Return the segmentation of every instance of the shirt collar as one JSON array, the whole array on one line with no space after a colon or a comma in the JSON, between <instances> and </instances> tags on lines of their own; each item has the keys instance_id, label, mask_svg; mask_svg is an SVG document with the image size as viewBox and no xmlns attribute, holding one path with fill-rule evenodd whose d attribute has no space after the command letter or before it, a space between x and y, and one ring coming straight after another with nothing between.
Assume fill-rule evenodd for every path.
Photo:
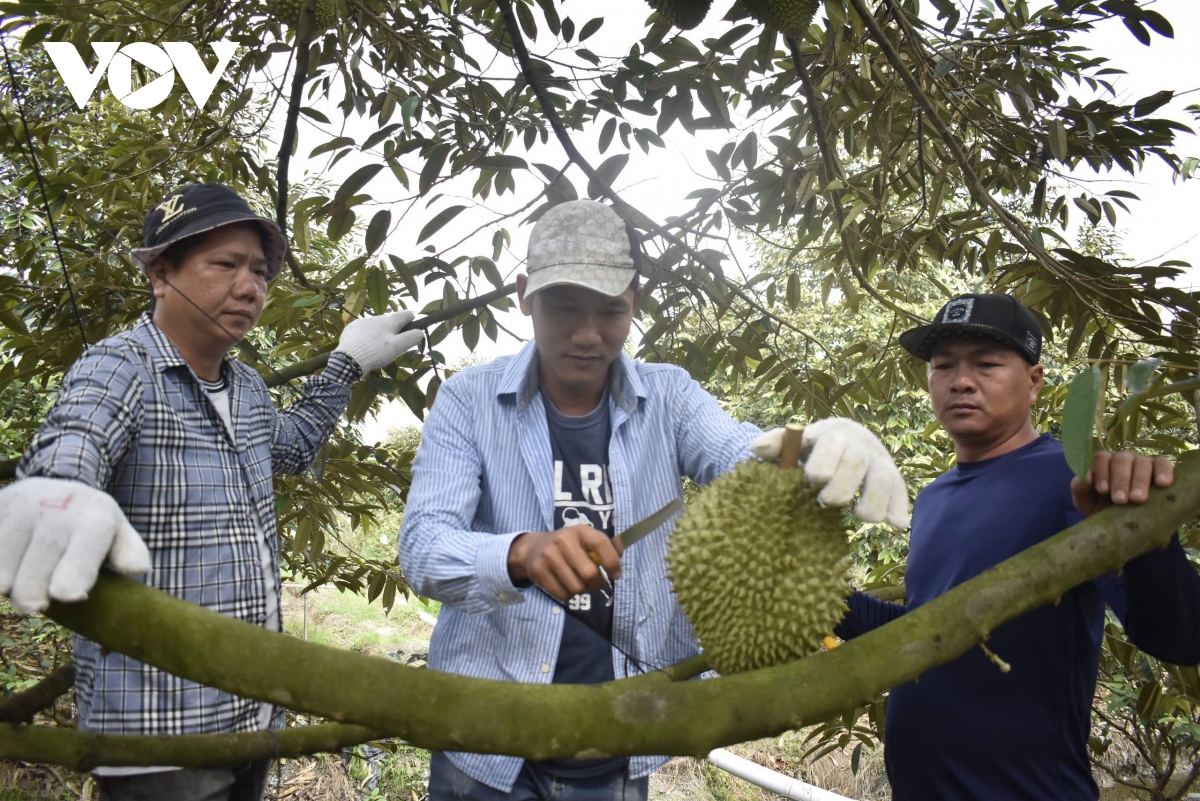
<instances>
[{"instance_id":1,"label":"shirt collar","mask_svg":"<svg viewBox=\"0 0 1200 801\"><path fill-rule=\"evenodd\" d=\"M154 369L160 372L175 368L184 367L190 371L190 366L164 332L154 323L150 314L144 313L132 330L132 334L144 345ZM227 354L223 359L222 368L224 371L226 362L230 361L231 357Z\"/></svg>"},{"instance_id":2,"label":"shirt collar","mask_svg":"<svg viewBox=\"0 0 1200 801\"><path fill-rule=\"evenodd\" d=\"M512 395L516 397L518 409L524 411L539 390L537 353L534 340L530 340L512 360L502 376L496 391L497 396ZM614 401L628 413L632 414L636 409L639 400L646 397L644 384L638 375L632 360L623 351L614 363L610 375L610 388Z\"/></svg>"}]
</instances>

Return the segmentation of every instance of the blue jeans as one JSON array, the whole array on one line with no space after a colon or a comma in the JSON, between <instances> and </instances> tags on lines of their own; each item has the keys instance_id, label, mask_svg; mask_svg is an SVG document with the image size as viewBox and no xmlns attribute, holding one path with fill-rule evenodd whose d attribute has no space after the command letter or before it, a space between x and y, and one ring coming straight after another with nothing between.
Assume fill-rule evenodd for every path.
<instances>
[{"instance_id":1,"label":"blue jeans","mask_svg":"<svg viewBox=\"0 0 1200 801\"><path fill-rule=\"evenodd\" d=\"M648 777L629 779L627 768L594 778L567 778L552 776L525 763L510 792L506 793L473 779L455 767L444 753L434 753L431 760L428 801L646 801L648 794Z\"/></svg>"}]
</instances>

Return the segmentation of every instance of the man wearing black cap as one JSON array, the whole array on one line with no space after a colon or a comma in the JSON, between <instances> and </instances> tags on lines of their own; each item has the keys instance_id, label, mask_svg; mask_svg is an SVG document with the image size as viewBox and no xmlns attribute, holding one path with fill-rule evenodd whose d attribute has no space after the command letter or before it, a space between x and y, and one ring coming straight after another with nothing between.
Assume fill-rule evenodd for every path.
<instances>
[{"instance_id":1,"label":"man wearing black cap","mask_svg":"<svg viewBox=\"0 0 1200 801\"><path fill-rule=\"evenodd\" d=\"M0 491L0 589L21 612L41 611L50 602L86 599L102 561L127 574L144 574L147 584L202 606L275 631L280 630L278 550L272 475L306 470L348 403L352 382L422 341L421 331L400 332L413 318L407 311L348 324L324 371L308 380L303 397L284 412L276 411L259 373L227 355L231 347L254 327L262 311L268 282L279 275L286 245L275 222L255 215L243 199L222 184L203 184L175 191L146 215L143 247L132 252L150 278L154 309L128 331L94 344L66 373L57 400L18 466L19 480ZM282 710L183 680L76 636L76 699L80 728L110 734L183 734L249 731L282 726ZM208 770L98 767L101 799L258 799L264 791L269 760Z\"/></svg>"},{"instance_id":2,"label":"man wearing black cap","mask_svg":"<svg viewBox=\"0 0 1200 801\"><path fill-rule=\"evenodd\" d=\"M1012 667L1005 674L978 648L891 691L886 715L886 763L894 801L956 799L1097 799L1086 750L1106 606L1114 610L1133 644L1167 662L1191 665L1200 662L1200 580L1175 537L1168 548L1132 559L1121 573L1090 581L1065 594L1057 605L1042 607L994 630L987 647ZM1074 480L1059 441L1034 429L1029 412L1042 387L1041 330L1036 318L1015 299L1004 295L963 295L944 305L932 324L906 331L899 340L910 353L929 362L929 388L935 414L954 442L958 465L919 492L914 505L906 581L907 608L855 593L837 635L848 639L885 623L1109 505L1145 502L1150 486L1168 487L1174 478L1170 461L1127 453L1096 453L1088 484Z\"/></svg>"}]
</instances>

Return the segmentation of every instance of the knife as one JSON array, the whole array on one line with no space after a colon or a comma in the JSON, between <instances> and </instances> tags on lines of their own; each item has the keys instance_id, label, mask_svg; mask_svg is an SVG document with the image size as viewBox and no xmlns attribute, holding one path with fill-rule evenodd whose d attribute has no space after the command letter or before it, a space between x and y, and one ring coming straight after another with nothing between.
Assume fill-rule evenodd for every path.
<instances>
[{"instance_id":1,"label":"knife","mask_svg":"<svg viewBox=\"0 0 1200 801\"><path fill-rule=\"evenodd\" d=\"M629 547L664 524L674 515L684 507L681 499L676 498L652 514L630 526L613 538L620 542L623 549ZM594 552L589 551L589 556L595 564L600 565L600 557Z\"/></svg>"}]
</instances>

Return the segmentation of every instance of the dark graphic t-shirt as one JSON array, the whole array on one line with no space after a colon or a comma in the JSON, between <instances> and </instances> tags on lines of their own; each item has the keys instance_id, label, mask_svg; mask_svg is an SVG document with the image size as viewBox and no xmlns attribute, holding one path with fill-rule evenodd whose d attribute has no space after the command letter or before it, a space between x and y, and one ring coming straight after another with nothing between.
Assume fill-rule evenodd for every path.
<instances>
[{"instance_id":1,"label":"dark graphic t-shirt","mask_svg":"<svg viewBox=\"0 0 1200 801\"><path fill-rule=\"evenodd\" d=\"M613 502L608 459L610 422L607 393L593 412L579 417L563 415L549 401L545 402L554 467L554 524L556 529L573 525L588 525L612 537L613 533ZM614 679L612 648L612 610L610 590L597 590L574 596L564 605L566 612L559 654L553 678L554 683L575 684L598 683ZM625 767L627 758L588 760L552 760L536 764L550 774L571 778L597 776Z\"/></svg>"}]
</instances>

